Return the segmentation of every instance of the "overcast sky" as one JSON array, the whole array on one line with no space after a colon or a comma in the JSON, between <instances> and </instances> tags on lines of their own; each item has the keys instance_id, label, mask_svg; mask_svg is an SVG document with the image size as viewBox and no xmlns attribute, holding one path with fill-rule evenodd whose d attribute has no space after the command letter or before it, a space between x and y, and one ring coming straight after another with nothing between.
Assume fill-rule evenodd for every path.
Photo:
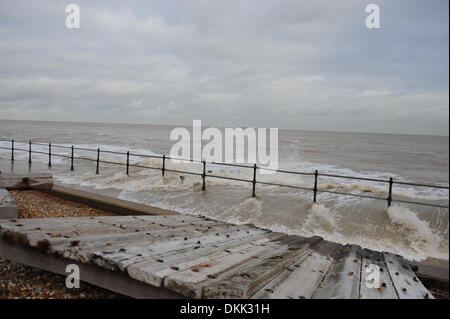
<instances>
[{"instance_id":1,"label":"overcast sky","mask_svg":"<svg viewBox=\"0 0 450 319\"><path fill-rule=\"evenodd\" d=\"M449 41L448 0L416 1L407 0L371 1L229 0L225 1L201 0L95 1L73 0L81 9L81 29L67 29L65 8L69 1L53 0L0 0L0 119L15 119L164 124L192 124L192 119L201 119L204 124L232 127L239 126L270 127L313 130L350 131L448 135L449 123ZM365 6L370 3L379 4L381 11L381 29L368 29L365 25Z\"/></svg>"}]
</instances>

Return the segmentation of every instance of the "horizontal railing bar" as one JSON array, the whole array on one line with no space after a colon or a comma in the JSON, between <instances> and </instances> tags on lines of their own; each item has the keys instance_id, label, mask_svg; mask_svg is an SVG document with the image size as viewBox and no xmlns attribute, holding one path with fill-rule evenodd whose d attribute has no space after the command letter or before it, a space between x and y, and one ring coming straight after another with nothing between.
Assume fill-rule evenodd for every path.
<instances>
[{"instance_id":1,"label":"horizontal railing bar","mask_svg":"<svg viewBox=\"0 0 450 319\"><path fill-rule=\"evenodd\" d=\"M41 145L45 146L49 145L47 143L39 142L32 142L33 145ZM21 142L24 144L29 144L29 140L28 142Z\"/></svg>"},{"instance_id":2,"label":"horizontal railing bar","mask_svg":"<svg viewBox=\"0 0 450 319\"><path fill-rule=\"evenodd\" d=\"M247 182L252 183L252 180L248 180L237 178L228 177L216 175L212 175L206 174L206 177L210 177L222 179L227 179L237 181Z\"/></svg>"},{"instance_id":3,"label":"horizontal railing bar","mask_svg":"<svg viewBox=\"0 0 450 319\"><path fill-rule=\"evenodd\" d=\"M159 170L161 170L161 168L157 167L153 167L141 165L135 164L129 164L130 167L145 168Z\"/></svg>"},{"instance_id":4,"label":"horizontal railing bar","mask_svg":"<svg viewBox=\"0 0 450 319\"><path fill-rule=\"evenodd\" d=\"M102 153L109 153L121 155L126 155L126 153L114 151L106 150L101 150ZM74 147L74 150L76 150L93 151L97 152L97 149L93 149L78 147ZM55 144L52 144L52 147L56 147L60 148L71 149L71 146L67 146ZM36 144L37 145L47 146L48 144L33 142L32 141L32 145Z\"/></svg>"},{"instance_id":5,"label":"horizontal railing bar","mask_svg":"<svg viewBox=\"0 0 450 319\"><path fill-rule=\"evenodd\" d=\"M48 143L40 142L33 142L30 144L35 145L47 146L49 145ZM60 145L56 144L52 144L52 146L58 147L62 147ZM29 142L21 142L24 144L29 144Z\"/></svg>"},{"instance_id":6,"label":"horizontal railing bar","mask_svg":"<svg viewBox=\"0 0 450 319\"><path fill-rule=\"evenodd\" d=\"M84 148L78 147L74 147L74 150L78 150L89 151L97 152L99 150L95 149Z\"/></svg>"},{"instance_id":7,"label":"horizontal railing bar","mask_svg":"<svg viewBox=\"0 0 450 319\"><path fill-rule=\"evenodd\" d=\"M125 163L115 162L111 161L99 160L99 163L113 164L116 165L124 166L126 165Z\"/></svg>"},{"instance_id":8,"label":"horizontal railing bar","mask_svg":"<svg viewBox=\"0 0 450 319\"><path fill-rule=\"evenodd\" d=\"M359 180L363 180L376 182L380 182L389 183L389 180L374 179L372 178L358 177L341 175L329 174L320 173L317 175L322 176L338 178L342 178Z\"/></svg>"},{"instance_id":9,"label":"horizontal railing bar","mask_svg":"<svg viewBox=\"0 0 450 319\"><path fill-rule=\"evenodd\" d=\"M377 197L373 196L364 195L360 194L346 193L333 191L317 189L319 190L316 191L321 192L334 194L346 196L351 196L364 198L373 199L386 200L386 198Z\"/></svg>"},{"instance_id":10,"label":"horizontal railing bar","mask_svg":"<svg viewBox=\"0 0 450 319\"><path fill-rule=\"evenodd\" d=\"M96 162L96 159L87 158L83 157L78 157L74 156L73 158L76 160L85 160L92 161Z\"/></svg>"},{"instance_id":11,"label":"horizontal railing bar","mask_svg":"<svg viewBox=\"0 0 450 319\"><path fill-rule=\"evenodd\" d=\"M203 176L202 175L201 173L197 173L193 172L184 171L169 169L166 168L165 171L170 172L178 173L187 174L199 176Z\"/></svg>"},{"instance_id":12,"label":"horizontal railing bar","mask_svg":"<svg viewBox=\"0 0 450 319\"><path fill-rule=\"evenodd\" d=\"M139 154L129 153L130 156L140 157L155 158L162 159L163 157L164 156L155 155ZM164 158L169 159L182 161L189 162L201 163L202 161L190 159L180 158L178 158L167 156ZM121 154L125 155L128 153L123 153ZM210 164L212 164L211 162Z\"/></svg>"},{"instance_id":13,"label":"horizontal railing bar","mask_svg":"<svg viewBox=\"0 0 450 319\"><path fill-rule=\"evenodd\" d=\"M20 149L16 148L14 148L15 152L17 149L17 151L21 151L28 152L29 150ZM0 148L4 149L11 150L11 148L0 147Z\"/></svg>"},{"instance_id":14,"label":"horizontal railing bar","mask_svg":"<svg viewBox=\"0 0 450 319\"><path fill-rule=\"evenodd\" d=\"M300 189L304 190L313 191L313 189L312 188L308 188L299 186L289 185L281 184L266 182L257 181L256 183L259 184L274 186L284 187L291 188Z\"/></svg>"},{"instance_id":15,"label":"horizontal railing bar","mask_svg":"<svg viewBox=\"0 0 450 319\"><path fill-rule=\"evenodd\" d=\"M290 171L284 170L274 169L259 167L258 168L258 169L263 170L272 171L282 173L294 174L301 175L309 175L314 176L314 172L308 172Z\"/></svg>"},{"instance_id":16,"label":"horizontal railing bar","mask_svg":"<svg viewBox=\"0 0 450 319\"><path fill-rule=\"evenodd\" d=\"M125 155L128 153L119 152L115 151L105 150L101 149L101 153L117 154L118 155Z\"/></svg>"},{"instance_id":17,"label":"horizontal railing bar","mask_svg":"<svg viewBox=\"0 0 450 319\"><path fill-rule=\"evenodd\" d=\"M443 205L428 203L419 202L404 200L392 199L392 202L398 202L402 203L413 204L425 206L429 206L441 208L447 208L447 209L449 208L448 204L447 206Z\"/></svg>"},{"instance_id":18,"label":"horizontal railing bar","mask_svg":"<svg viewBox=\"0 0 450 319\"><path fill-rule=\"evenodd\" d=\"M44 155L48 155L48 153L40 151L32 151L32 153L43 154Z\"/></svg>"},{"instance_id":19,"label":"horizontal railing bar","mask_svg":"<svg viewBox=\"0 0 450 319\"><path fill-rule=\"evenodd\" d=\"M139 154L129 153L130 156L140 157L155 158L162 158L162 156L153 155ZM126 153L123 154L126 155Z\"/></svg>"},{"instance_id":20,"label":"horizontal railing bar","mask_svg":"<svg viewBox=\"0 0 450 319\"><path fill-rule=\"evenodd\" d=\"M432 185L426 184L413 183L405 182L393 181L394 184L398 184L405 185L414 186L427 187L434 188L445 189L449 189L449 186Z\"/></svg>"},{"instance_id":21,"label":"horizontal railing bar","mask_svg":"<svg viewBox=\"0 0 450 319\"><path fill-rule=\"evenodd\" d=\"M249 166L240 164L227 163L215 162L206 162L209 164L216 165L229 166L234 167L251 168L253 169L253 166Z\"/></svg>"},{"instance_id":22,"label":"horizontal railing bar","mask_svg":"<svg viewBox=\"0 0 450 319\"><path fill-rule=\"evenodd\" d=\"M71 149L71 146L67 146L61 145L53 144L50 146L58 148ZM43 144L43 146L47 146L47 144ZM34 144L33 142L32 144Z\"/></svg>"},{"instance_id":23,"label":"horizontal railing bar","mask_svg":"<svg viewBox=\"0 0 450 319\"><path fill-rule=\"evenodd\" d=\"M58 157L71 158L71 156L60 154L53 153L50 155Z\"/></svg>"},{"instance_id":24,"label":"horizontal railing bar","mask_svg":"<svg viewBox=\"0 0 450 319\"><path fill-rule=\"evenodd\" d=\"M107 150L101 150L102 153L108 153L120 155L125 155L128 153L115 151ZM74 147L74 150L90 151L94 151L97 152L97 149L92 149L80 147ZM68 146L56 144L52 144L51 146L53 147L60 148L71 149L71 146ZM48 144L47 143L33 142L30 144L35 145L48 146ZM21 142L15 141L15 143L18 143L29 144L29 142ZM36 153L39 151L31 151ZM9 148L4 148L7 149L11 149Z\"/></svg>"},{"instance_id":25,"label":"horizontal railing bar","mask_svg":"<svg viewBox=\"0 0 450 319\"><path fill-rule=\"evenodd\" d=\"M195 163L202 163L202 161L201 160L187 159L182 158L178 158L167 156L166 155L166 160L168 159L181 161ZM162 157L163 156L159 157L162 158Z\"/></svg>"}]
</instances>

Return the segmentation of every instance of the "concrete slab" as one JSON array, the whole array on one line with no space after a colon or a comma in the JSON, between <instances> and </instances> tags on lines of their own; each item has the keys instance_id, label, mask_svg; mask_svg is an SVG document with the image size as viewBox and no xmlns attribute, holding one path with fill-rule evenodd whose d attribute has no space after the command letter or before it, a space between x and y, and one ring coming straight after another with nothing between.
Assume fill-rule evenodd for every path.
<instances>
[{"instance_id":1,"label":"concrete slab","mask_svg":"<svg viewBox=\"0 0 450 319\"><path fill-rule=\"evenodd\" d=\"M417 270L416 271L417 276L428 286L447 291L449 290L449 261L445 260L432 258L429 258L421 262L411 263L411 264L415 265Z\"/></svg>"},{"instance_id":2,"label":"concrete slab","mask_svg":"<svg viewBox=\"0 0 450 319\"><path fill-rule=\"evenodd\" d=\"M51 190L46 192L58 197L64 199L89 205L93 207L112 212L119 215L179 215L176 212L160 208L123 200L103 195L98 193L94 193L60 185L55 184Z\"/></svg>"},{"instance_id":3,"label":"concrete slab","mask_svg":"<svg viewBox=\"0 0 450 319\"><path fill-rule=\"evenodd\" d=\"M14 219L18 218L18 209L16 201L14 199L10 193L5 189L0 189L0 219Z\"/></svg>"}]
</instances>

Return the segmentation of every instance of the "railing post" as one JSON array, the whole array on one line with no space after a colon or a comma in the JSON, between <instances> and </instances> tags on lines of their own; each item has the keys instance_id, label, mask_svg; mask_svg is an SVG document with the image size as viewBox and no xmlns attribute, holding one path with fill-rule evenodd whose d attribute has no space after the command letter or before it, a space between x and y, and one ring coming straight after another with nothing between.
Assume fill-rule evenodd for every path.
<instances>
[{"instance_id":1,"label":"railing post","mask_svg":"<svg viewBox=\"0 0 450 319\"><path fill-rule=\"evenodd\" d=\"M202 191L205 191L206 187L206 180L205 182L206 176L206 161L203 160L202 163L203 163L203 167L202 182Z\"/></svg>"},{"instance_id":2,"label":"railing post","mask_svg":"<svg viewBox=\"0 0 450 319\"><path fill-rule=\"evenodd\" d=\"M32 143L30 139L29 144L29 161L28 161L30 165L32 163L31 156L32 149L31 151L31 149L32 145L31 147Z\"/></svg>"},{"instance_id":3,"label":"railing post","mask_svg":"<svg viewBox=\"0 0 450 319\"><path fill-rule=\"evenodd\" d=\"M252 185L253 183L252 188L252 197L255 197L256 196L255 192L256 184L256 174L257 166L255 162L254 167L253 178Z\"/></svg>"},{"instance_id":4,"label":"railing post","mask_svg":"<svg viewBox=\"0 0 450 319\"><path fill-rule=\"evenodd\" d=\"M127 151L127 155L126 166L126 174L128 177L129 173L129 153L130 155L129 151Z\"/></svg>"},{"instance_id":5,"label":"railing post","mask_svg":"<svg viewBox=\"0 0 450 319\"><path fill-rule=\"evenodd\" d=\"M100 148L97 149L97 154L96 169L96 174L99 174L99 168L100 152Z\"/></svg>"},{"instance_id":6,"label":"railing post","mask_svg":"<svg viewBox=\"0 0 450 319\"><path fill-rule=\"evenodd\" d=\"M72 144L71 149L71 171L75 170L74 169L73 160L74 162L74 147Z\"/></svg>"},{"instance_id":7,"label":"railing post","mask_svg":"<svg viewBox=\"0 0 450 319\"><path fill-rule=\"evenodd\" d=\"M11 144L11 161L14 162L14 139L12 139Z\"/></svg>"},{"instance_id":8,"label":"railing post","mask_svg":"<svg viewBox=\"0 0 450 319\"><path fill-rule=\"evenodd\" d=\"M315 170L314 177L315 175L314 184L314 190L313 188L314 193L313 198L313 202L316 203L317 201L317 195L318 185L317 187L318 183L318 170Z\"/></svg>"},{"instance_id":9,"label":"railing post","mask_svg":"<svg viewBox=\"0 0 450 319\"><path fill-rule=\"evenodd\" d=\"M51 167L52 166L51 161L51 143L49 143L49 151L48 156L49 154L49 160L48 167Z\"/></svg>"},{"instance_id":10,"label":"railing post","mask_svg":"<svg viewBox=\"0 0 450 319\"><path fill-rule=\"evenodd\" d=\"M393 183L393 179L394 178L390 177L389 182L389 191L387 200L388 202L388 207L391 207L392 201L392 191Z\"/></svg>"},{"instance_id":11,"label":"railing post","mask_svg":"<svg viewBox=\"0 0 450 319\"><path fill-rule=\"evenodd\" d=\"M165 172L165 165L166 155L163 155L162 160L163 158L162 169L162 175L164 178Z\"/></svg>"}]
</instances>

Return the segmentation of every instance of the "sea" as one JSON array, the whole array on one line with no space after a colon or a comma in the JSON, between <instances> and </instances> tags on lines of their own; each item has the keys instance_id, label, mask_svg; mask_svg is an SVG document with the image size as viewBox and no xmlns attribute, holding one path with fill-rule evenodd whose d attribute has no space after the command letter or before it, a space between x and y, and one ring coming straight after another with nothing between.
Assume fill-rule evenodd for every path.
<instances>
[{"instance_id":1,"label":"sea","mask_svg":"<svg viewBox=\"0 0 450 319\"><path fill-rule=\"evenodd\" d=\"M393 181L449 187L449 136L431 136L289 130L278 130L278 166L279 170L310 173L306 175L281 172L274 174L257 174L256 180L277 185L256 184L256 197L252 197L252 168L214 164L206 164L207 175L230 177L235 180L206 176L206 190L202 192L202 164L194 162L174 163L167 159L165 166L168 170L197 173L197 175L167 171L161 175L162 160L157 156L168 155L175 142L169 139L174 126L153 125L88 123L0 120L0 172L51 172L59 184L109 195L122 199L176 211L182 214L199 215L236 224L250 224L275 231L304 236L320 236L326 239L344 244L356 244L366 248L397 253L409 259L418 261L430 258L449 259L449 209L398 202L394 200L418 202L449 206L449 189L393 184L393 204L387 207L388 183L334 177L318 176L318 189L329 192L318 192L316 204L313 200L314 176L310 175L317 169L320 174L338 175L387 180L392 177ZM100 158L110 163L100 163L98 175L96 172L97 147L101 149ZM75 156L74 171L70 170L71 145L75 147ZM130 167L128 176L125 165L127 150L130 154L129 163L140 167ZM48 166L48 142L52 143L52 167ZM32 140L32 165L28 163L28 143ZM14 162L11 161L11 139L15 140ZM382 198L374 199L347 195L354 194ZM284 187L278 185L291 185L299 188Z\"/></svg>"}]
</instances>

